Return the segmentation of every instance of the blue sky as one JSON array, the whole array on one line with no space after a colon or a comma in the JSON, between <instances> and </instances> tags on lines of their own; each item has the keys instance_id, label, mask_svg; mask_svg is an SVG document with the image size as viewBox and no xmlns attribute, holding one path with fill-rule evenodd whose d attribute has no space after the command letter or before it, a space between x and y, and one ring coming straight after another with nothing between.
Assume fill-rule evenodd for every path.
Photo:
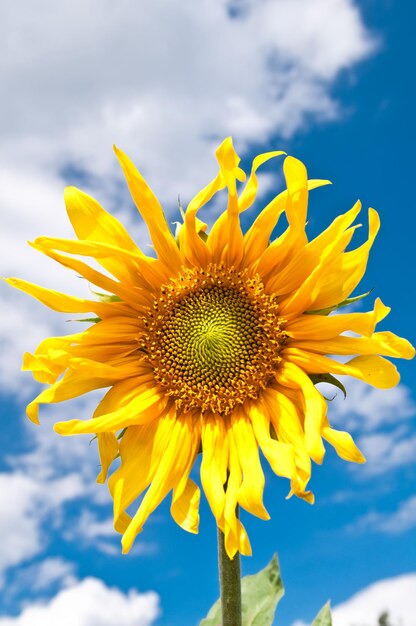
<instances>
[{"instance_id":1,"label":"blue sky","mask_svg":"<svg viewBox=\"0 0 416 626\"><path fill-rule=\"evenodd\" d=\"M131 155L163 201L173 222L178 192L184 204L215 173L214 146L231 132L246 166L257 152L280 148L304 160L312 177L329 178L335 184L311 193L309 233L313 235L358 199L379 211L382 224L360 292L373 288L368 307L377 295L393 310L382 326L416 342L414 329L413 244L415 221L411 189L414 128L412 88L414 7L408 2L334 0L176 2L127 2L61 2L51 10L46 0L34 6L22 0L2 9L6 26L4 66L0 74L6 96L1 103L0 148L1 274L18 276L73 293L87 293L87 287L28 248L25 241L38 235L70 236L62 201L63 186L73 183L92 193L127 224L142 243L148 239L121 181L110 146L114 141ZM90 415L98 396L43 411L41 429L26 423L23 406L37 391L30 378L19 371L21 355L49 335L69 332L70 323L3 285L0 289L0 382L3 454L0 464L0 530L4 544L0 560L0 626L52 625L71 614L71 623L87 626L86 606L90 606L97 624L180 626L197 624L217 597L216 528L207 504L202 501L200 535L188 535L174 524L164 504L153 514L131 555L119 555L119 538L111 529L111 501L105 487L94 484L98 458L87 437L61 439L50 430L57 418ZM243 516L253 547L253 557L243 559L243 574L255 573L278 551L287 595L278 607L278 624L289 626L296 620L309 621L329 597L338 606L336 626L346 626L358 602L349 598L362 591L367 594L359 619L370 626L383 603L408 626L415 626L409 595L400 590L416 589L415 399L411 362L398 363L403 379L396 389L381 393L353 381L348 384L349 399L338 397L329 406L333 423L352 431L368 456L367 466L352 468L329 450L323 467L315 467L311 484L317 499L313 507L295 499L285 500L289 485L265 468L267 483L265 501L272 518L267 522ZM261 176L262 199L256 210L281 186L281 164L276 160ZM36 619L32 607L40 603L43 612ZM384 580L384 586L368 591L369 585Z\"/></svg>"}]
</instances>

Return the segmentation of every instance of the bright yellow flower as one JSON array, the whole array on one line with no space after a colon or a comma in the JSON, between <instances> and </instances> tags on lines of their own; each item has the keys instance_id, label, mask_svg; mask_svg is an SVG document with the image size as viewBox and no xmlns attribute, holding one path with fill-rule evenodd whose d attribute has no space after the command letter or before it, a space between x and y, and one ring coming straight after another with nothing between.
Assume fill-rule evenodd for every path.
<instances>
[{"instance_id":1,"label":"bright yellow flower","mask_svg":"<svg viewBox=\"0 0 416 626\"><path fill-rule=\"evenodd\" d=\"M121 462L108 480L114 503L115 528L122 533L123 551L127 553L151 513L172 490L171 513L178 525L191 532L198 531L200 490L189 476L196 457L202 450L201 483L220 530L224 531L227 555L252 552L245 530L236 516L236 504L265 520L269 517L263 503L264 478L259 455L260 448L275 473L289 479L292 493L312 503L314 495L307 490L312 460L320 464L325 454L323 439L332 444L341 458L359 463L365 460L348 433L333 429L328 422L326 401L314 385L324 375L348 374L379 388L390 388L400 381L395 366L381 356L413 358L413 346L390 332L375 332L375 326L390 310L377 298L372 312L327 315L350 296L365 272L369 252L380 225L378 214L369 209L369 239L357 249L345 252L357 227L352 225L361 208L359 203L338 218L317 238L309 242L305 233L308 191L329 182L308 179L304 164L290 156L283 160L287 187L262 210L245 234L241 231L240 214L253 204L257 190L256 169L283 152L271 152L255 157L247 183L238 196L236 182L246 180L230 137L218 149L219 175L191 200L175 239L169 228L158 200L126 155L115 149L135 203L147 224L157 257L146 256L135 244L122 225L89 196L74 188L65 190L66 209L79 241L40 237L31 246L81 275L109 295L97 301L80 299L13 278L7 281L55 310L70 313L94 313L98 320L83 332L44 340L34 354L25 354L23 369L32 371L36 380L51 385L26 407L29 418L38 423L38 404L64 401L98 388L110 387L91 419L56 423L55 430L62 435L96 433L102 467L98 482L105 482L111 463L120 455ZM229 204L208 233L196 213L218 192L227 188ZM113 278L64 253L95 258ZM289 226L270 244L271 233L284 212ZM143 492L147 491L132 519L126 510ZM326 355L356 355L344 364Z\"/></svg>"}]
</instances>

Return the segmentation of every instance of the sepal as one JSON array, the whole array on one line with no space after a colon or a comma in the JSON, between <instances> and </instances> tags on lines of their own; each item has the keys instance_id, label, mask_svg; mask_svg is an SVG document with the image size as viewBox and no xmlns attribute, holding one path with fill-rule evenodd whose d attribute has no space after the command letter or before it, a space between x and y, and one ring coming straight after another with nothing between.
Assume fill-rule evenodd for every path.
<instances>
[{"instance_id":1,"label":"sepal","mask_svg":"<svg viewBox=\"0 0 416 626\"><path fill-rule=\"evenodd\" d=\"M305 314L314 315L327 315L332 312L338 309L359 301L368 296L372 291L372 289L367 292L363 294L353 297L348 298L336 305L322 309L310 311L305 311Z\"/></svg>"},{"instance_id":2,"label":"sepal","mask_svg":"<svg viewBox=\"0 0 416 626\"><path fill-rule=\"evenodd\" d=\"M314 385L321 383L325 383L330 384L336 387L341 390L344 396L345 400L347 396L347 392L344 385L335 377L331 374L327 373L321 374L311 374L310 377Z\"/></svg>"}]
</instances>

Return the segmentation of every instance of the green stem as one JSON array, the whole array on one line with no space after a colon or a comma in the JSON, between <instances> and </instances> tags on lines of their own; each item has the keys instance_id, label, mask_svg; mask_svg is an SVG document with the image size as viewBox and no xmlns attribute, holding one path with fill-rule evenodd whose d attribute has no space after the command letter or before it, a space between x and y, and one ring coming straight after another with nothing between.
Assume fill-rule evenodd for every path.
<instances>
[{"instance_id":1,"label":"green stem","mask_svg":"<svg viewBox=\"0 0 416 626\"><path fill-rule=\"evenodd\" d=\"M220 591L222 614L222 626L242 626L241 593L241 582L240 559L239 551L237 552L233 559L229 559L225 549L224 540L224 535L220 529L218 529L218 555L220 583Z\"/></svg>"}]
</instances>

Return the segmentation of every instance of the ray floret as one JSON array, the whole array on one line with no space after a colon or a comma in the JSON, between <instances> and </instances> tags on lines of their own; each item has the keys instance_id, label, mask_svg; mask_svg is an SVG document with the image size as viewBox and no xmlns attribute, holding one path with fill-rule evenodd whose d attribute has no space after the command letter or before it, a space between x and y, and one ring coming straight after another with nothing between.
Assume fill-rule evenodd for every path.
<instances>
[{"instance_id":1,"label":"ray floret","mask_svg":"<svg viewBox=\"0 0 416 626\"><path fill-rule=\"evenodd\" d=\"M38 424L39 405L65 401L97 389L108 389L90 419L59 422L54 427L60 435L95 434L102 466L97 482L107 481L114 501L114 528L122 534L122 552L128 552L152 512L168 494L172 494L171 515L187 532L198 532L200 489L190 476L197 454L202 453L200 483L220 529L224 532L227 555L252 553L248 536L236 513L237 505L263 519L270 518L262 498L265 481L262 456L277 475L290 480L290 493L311 503L315 499L308 487L313 463L323 462L327 441L343 460L362 464L365 460L349 433L331 428L326 400L314 383L334 375L349 375L381 389L395 386L400 379L396 368L386 357L412 359L415 351L408 341L387 331L376 332L376 327L391 311L377 298L371 311L343 313L337 310L352 294L365 273L369 253L379 228L379 216L373 208L368 211L368 238L360 247L350 249L361 207L359 202L332 222L321 234L309 242L306 231L309 192L330 181L308 179L305 164L279 150L256 156L247 177L230 137L217 148L218 173L189 203L175 237L156 196L131 161L118 147L115 151L137 209L147 225L156 257L146 256L118 220L86 194L71 186L64 192L67 211L77 239L38 237L31 246L86 279L101 296L87 300L47 289L14 277L5 280L15 288L22 290L58 312L92 314L88 327L75 334L45 339L33 354L25 353L23 370L30 370L37 381L48 385L27 407L27 416ZM257 169L273 158L282 158L286 187L256 214L244 233L240 215L254 205L258 189ZM217 194L224 191L228 194L223 210L209 230L197 213ZM288 227L271 241L272 234L284 214ZM95 269L79 257L96 261L104 271Z\"/></svg>"}]
</instances>

